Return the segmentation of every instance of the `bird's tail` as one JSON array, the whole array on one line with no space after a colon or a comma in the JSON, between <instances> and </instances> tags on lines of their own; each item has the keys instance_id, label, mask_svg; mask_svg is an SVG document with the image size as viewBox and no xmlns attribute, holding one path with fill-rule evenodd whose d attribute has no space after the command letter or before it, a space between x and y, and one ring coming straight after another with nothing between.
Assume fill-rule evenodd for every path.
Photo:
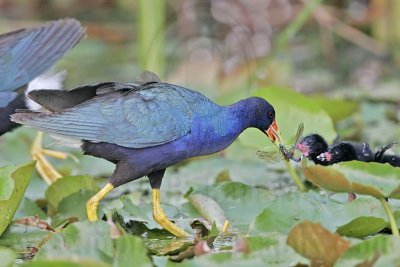
<instances>
[{"instance_id":1,"label":"bird's tail","mask_svg":"<svg viewBox=\"0 0 400 267\"><path fill-rule=\"evenodd\" d=\"M63 82L65 79L68 71L64 70L60 71L56 73L52 70L51 70L44 73L33 80L28 84L28 88L25 92L26 100L26 104L27 108L33 111L38 111L42 109L42 106L38 103L28 97L28 94L34 90L43 89L60 90L63 86Z\"/></svg>"},{"instance_id":2,"label":"bird's tail","mask_svg":"<svg viewBox=\"0 0 400 267\"><path fill-rule=\"evenodd\" d=\"M45 123L50 121L51 113L43 112L39 112L28 110L17 110L17 112L11 115L11 120L14 122L43 131L47 132L55 139L57 144L65 145L71 147L80 147L82 143L79 139L73 138L52 129L51 124Z\"/></svg>"},{"instance_id":3,"label":"bird's tail","mask_svg":"<svg viewBox=\"0 0 400 267\"><path fill-rule=\"evenodd\" d=\"M17 110L17 112L11 115L11 120L17 123L25 125L33 128L40 129L40 124L38 123L40 119L46 116L46 113L39 112L28 110Z\"/></svg>"}]
</instances>

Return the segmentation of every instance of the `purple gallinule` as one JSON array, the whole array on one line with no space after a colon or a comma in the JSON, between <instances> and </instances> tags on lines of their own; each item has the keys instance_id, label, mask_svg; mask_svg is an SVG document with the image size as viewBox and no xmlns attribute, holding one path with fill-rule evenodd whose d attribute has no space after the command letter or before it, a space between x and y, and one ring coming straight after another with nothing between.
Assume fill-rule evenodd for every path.
<instances>
[{"instance_id":1,"label":"purple gallinule","mask_svg":"<svg viewBox=\"0 0 400 267\"><path fill-rule=\"evenodd\" d=\"M36 27L21 29L0 35L0 135L6 133L19 125L10 120L10 115L18 109L24 109L28 108L26 99L23 90L17 90L25 86L34 79L41 75L56 63L64 54L78 43L85 34L85 30L76 19L64 19L44 24ZM43 178L50 184L54 180L61 175L50 165L44 155L48 155L58 157L66 157L62 153L43 149L41 146L42 133L39 133L33 144L31 154L37 161L37 168ZM50 77L44 77L48 81Z\"/></svg>"},{"instance_id":2,"label":"purple gallinule","mask_svg":"<svg viewBox=\"0 0 400 267\"><path fill-rule=\"evenodd\" d=\"M178 237L189 236L186 232L175 225L167 218L160 205L160 187L166 168L188 158L216 153L230 145L245 129L250 127L257 128L274 142L281 140L279 130L275 118L274 108L264 99L257 97L250 97L228 106L217 105L199 92L175 85L161 82L154 74L147 73L147 77L153 77L142 82L126 83L108 82L80 87L69 91L40 90L31 92L28 96L46 108L46 112L19 112L12 115L13 121L47 132L55 136L79 141L85 154L105 159L116 164L116 168L106 186L88 201L87 208L89 221L97 220L97 207L100 201L114 188L144 176L148 176L152 190L153 217L162 227Z\"/></svg>"}]
</instances>

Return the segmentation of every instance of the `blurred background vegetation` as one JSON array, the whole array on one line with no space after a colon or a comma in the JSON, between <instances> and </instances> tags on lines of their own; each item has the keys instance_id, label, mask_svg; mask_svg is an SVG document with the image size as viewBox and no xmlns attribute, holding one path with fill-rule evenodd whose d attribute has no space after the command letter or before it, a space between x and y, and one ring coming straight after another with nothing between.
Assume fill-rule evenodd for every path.
<instances>
[{"instance_id":1,"label":"blurred background vegetation","mask_svg":"<svg viewBox=\"0 0 400 267\"><path fill-rule=\"evenodd\" d=\"M227 104L252 94L256 89L266 87L288 87L312 97L326 109L333 119L340 137L344 139L366 141L376 146L399 140L400 102L399 76L400 56L398 48L400 44L400 2L395 0L273 0L242 1L238 0L151 0L84 0L0 0L0 32L36 25L46 21L66 17L78 18L87 28L87 38L79 44L58 63L57 68L68 70L66 88L70 89L83 84L105 81L132 81L144 70L151 70L157 73L163 80L199 90L219 103ZM21 162L20 155L8 156L7 147L15 148L21 140L18 136L14 142L0 142L3 149L0 165ZM319 96L325 96L344 99L351 104L350 109L358 112L339 114L346 107L327 102ZM284 119L284 114L278 114L278 120ZM13 139L9 133L4 139Z\"/></svg>"},{"instance_id":2,"label":"blurred background vegetation","mask_svg":"<svg viewBox=\"0 0 400 267\"><path fill-rule=\"evenodd\" d=\"M118 80L131 81L142 69L149 69L158 73L164 80L194 87L216 97L238 90L249 92L258 87L274 85L287 86L306 93L330 93L343 88L341 93L351 95L382 90L382 81L387 86L396 81L400 62L400 55L397 48L400 41L400 24L398 20L400 12L400 3L395 0L261 0L254 1L226 0L169 0L140 1L128 0L0 0L0 32L28 26L63 17L76 17L87 27L88 38L74 49L59 66L69 70L68 87L103 80ZM308 3L310 11L303 11Z\"/></svg>"}]
</instances>

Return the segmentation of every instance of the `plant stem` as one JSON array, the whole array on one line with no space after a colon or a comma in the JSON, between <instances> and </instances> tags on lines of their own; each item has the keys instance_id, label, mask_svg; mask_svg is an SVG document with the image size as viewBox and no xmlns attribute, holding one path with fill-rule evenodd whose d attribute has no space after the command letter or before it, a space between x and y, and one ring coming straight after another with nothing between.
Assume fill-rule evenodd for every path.
<instances>
[{"instance_id":1,"label":"plant stem","mask_svg":"<svg viewBox=\"0 0 400 267\"><path fill-rule=\"evenodd\" d=\"M138 43L139 53L138 51L140 67L144 70L148 70L154 72L161 77L164 75L164 51L165 19L165 0L139 0L137 3L137 21Z\"/></svg>"},{"instance_id":2,"label":"plant stem","mask_svg":"<svg viewBox=\"0 0 400 267\"><path fill-rule=\"evenodd\" d=\"M399 236L399 230L398 228L392 212L387 201L383 198L379 198L379 200L381 203L388 217L388 218L392 232L393 236Z\"/></svg>"},{"instance_id":3,"label":"plant stem","mask_svg":"<svg viewBox=\"0 0 400 267\"><path fill-rule=\"evenodd\" d=\"M299 191L304 192L306 191L306 189L304 185L299 177L296 172L292 165L289 161L285 161L285 163L289 172L293 179L299 190Z\"/></svg>"},{"instance_id":4,"label":"plant stem","mask_svg":"<svg viewBox=\"0 0 400 267\"><path fill-rule=\"evenodd\" d=\"M309 0L311 1L307 1L303 9L292 21L279 35L276 40L275 47L273 47L279 51L281 51L286 48L286 47L291 39L297 34L307 21L310 17L315 9L320 5L323 0Z\"/></svg>"}]
</instances>

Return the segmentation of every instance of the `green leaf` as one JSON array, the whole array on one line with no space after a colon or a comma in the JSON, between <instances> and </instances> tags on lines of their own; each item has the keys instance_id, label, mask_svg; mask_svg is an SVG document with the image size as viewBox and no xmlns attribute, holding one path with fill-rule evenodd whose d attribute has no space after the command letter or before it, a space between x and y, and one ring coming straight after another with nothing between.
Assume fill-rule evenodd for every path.
<instances>
[{"instance_id":1,"label":"green leaf","mask_svg":"<svg viewBox=\"0 0 400 267\"><path fill-rule=\"evenodd\" d=\"M323 166L317 165L309 166L304 168L304 173L307 179L308 180L318 186L330 191L339 192L353 192L358 194L369 195L379 198L387 197L390 198L400 198L400 168L393 167L388 164L383 164L372 162L351 161L349 162L344 162L330 166Z\"/></svg>"},{"instance_id":2,"label":"green leaf","mask_svg":"<svg viewBox=\"0 0 400 267\"><path fill-rule=\"evenodd\" d=\"M334 99L322 96L316 96L311 98L321 107L325 110L335 123L336 122L337 122L344 119L348 117L354 113L359 110L359 106L357 102L347 100L339 99Z\"/></svg>"},{"instance_id":3,"label":"green leaf","mask_svg":"<svg viewBox=\"0 0 400 267\"><path fill-rule=\"evenodd\" d=\"M387 222L383 219L370 216L363 216L357 218L346 224L338 227L337 232L341 235L349 237L361 238L369 236L379 232L387 226Z\"/></svg>"},{"instance_id":4,"label":"green leaf","mask_svg":"<svg viewBox=\"0 0 400 267\"><path fill-rule=\"evenodd\" d=\"M52 226L58 225L58 224L66 219L73 217L77 217L81 221L87 220L86 202L97 192L82 189L69 195L62 199L58 206L57 214L52 218Z\"/></svg>"},{"instance_id":5,"label":"green leaf","mask_svg":"<svg viewBox=\"0 0 400 267\"><path fill-rule=\"evenodd\" d=\"M381 235L367 240L353 246L348 249L338 260L334 267L361 266L388 267L395 267L399 266L400 258L399 252L400 242L399 238L394 236Z\"/></svg>"},{"instance_id":6,"label":"green leaf","mask_svg":"<svg viewBox=\"0 0 400 267\"><path fill-rule=\"evenodd\" d=\"M17 166L5 166L1 168L0 169L0 201L9 199L13 191L14 186L14 182L12 178L12 174L17 168Z\"/></svg>"},{"instance_id":7,"label":"green leaf","mask_svg":"<svg viewBox=\"0 0 400 267\"><path fill-rule=\"evenodd\" d=\"M170 262L166 265L169 267L192 267L207 266L230 267L232 266L237 267L263 267L267 266L271 267L292 266L297 263L302 263L304 264L308 261L298 254L286 244L286 235L271 234L267 237L263 237L257 238L257 241L250 239L248 240L250 248L254 245L255 249L254 250L250 249L249 253L231 252L227 252L221 251L200 256L193 259L184 261L181 263L174 263Z\"/></svg>"},{"instance_id":8,"label":"green leaf","mask_svg":"<svg viewBox=\"0 0 400 267\"><path fill-rule=\"evenodd\" d=\"M45 194L46 198L51 206L57 209L60 202L66 197L74 193L84 189L91 191L98 192L99 188L93 178L89 176L67 176L57 180L48 187Z\"/></svg>"},{"instance_id":9,"label":"green leaf","mask_svg":"<svg viewBox=\"0 0 400 267\"><path fill-rule=\"evenodd\" d=\"M71 258L79 260L83 259L88 260L93 260L111 263L114 256L113 243L110 236L110 227L105 221L99 221L92 223L85 221L68 225L62 232L56 233L49 239L39 251L35 258L40 259L46 259L48 258L60 260L67 260Z\"/></svg>"},{"instance_id":10,"label":"green leaf","mask_svg":"<svg viewBox=\"0 0 400 267\"><path fill-rule=\"evenodd\" d=\"M45 219L48 217L44 211L34 202L28 198L24 196L14 216L15 218L19 218L33 216L39 216L40 219Z\"/></svg>"},{"instance_id":11,"label":"green leaf","mask_svg":"<svg viewBox=\"0 0 400 267\"><path fill-rule=\"evenodd\" d=\"M221 230L223 229L219 230L218 228L215 221L212 224L212 226L210 230L209 235L211 237L216 237L218 235L219 231L223 231Z\"/></svg>"},{"instance_id":12,"label":"green leaf","mask_svg":"<svg viewBox=\"0 0 400 267\"><path fill-rule=\"evenodd\" d=\"M111 238L110 226L105 221L99 221L92 223L86 221L84 222L79 222L69 225L59 233L55 233L44 245L39 251L34 260L45 261L50 259L54 261L69 262L73 259L73 261L83 267L85 262L90 262L94 263L99 262L104 266L129 266L133 264L136 266L152 266L151 260L147 255L147 250L143 240L137 237L128 235L122 236L115 240Z\"/></svg>"},{"instance_id":13,"label":"green leaf","mask_svg":"<svg viewBox=\"0 0 400 267\"><path fill-rule=\"evenodd\" d=\"M222 182L220 183L201 187L195 189L194 193L205 195L215 200L222 209L226 217L232 226L247 231L250 224L253 220L267 205L273 198L273 195L265 189L252 187L239 182Z\"/></svg>"},{"instance_id":14,"label":"green leaf","mask_svg":"<svg viewBox=\"0 0 400 267\"><path fill-rule=\"evenodd\" d=\"M360 197L353 201L344 203L338 202L312 191L304 193L294 192L281 195L270 203L255 219L251 226L251 233L255 234L277 232L288 233L294 225L302 221L307 220L321 223L322 225L330 231L335 231L337 227L366 214L380 218L386 218L386 214L381 206L379 201L373 198L364 198ZM370 207L376 207L373 209Z\"/></svg>"},{"instance_id":15,"label":"green leaf","mask_svg":"<svg viewBox=\"0 0 400 267\"><path fill-rule=\"evenodd\" d=\"M42 259L40 260L35 260L29 263L22 265L24 267L111 267L111 265L95 260L80 259L74 260L73 259L67 260Z\"/></svg>"},{"instance_id":16,"label":"green leaf","mask_svg":"<svg viewBox=\"0 0 400 267\"><path fill-rule=\"evenodd\" d=\"M269 237L261 236L250 236L246 238L249 248L250 251L256 251L265 249L271 246L277 245L279 243L278 242L275 238L268 236Z\"/></svg>"},{"instance_id":17,"label":"green leaf","mask_svg":"<svg viewBox=\"0 0 400 267\"><path fill-rule=\"evenodd\" d=\"M300 123L304 123L304 135L317 132L323 136L328 142L332 142L336 137L336 132L335 132L332 120L324 109L322 108L311 99L299 93L287 88L267 87L256 91L254 95L264 98L274 106L276 113L277 122L283 138L286 143L293 142L296 134L297 128ZM257 148L264 147L269 144L265 136L261 134L259 130L249 129L239 136L239 141L246 145Z\"/></svg>"},{"instance_id":18,"label":"green leaf","mask_svg":"<svg viewBox=\"0 0 400 267\"><path fill-rule=\"evenodd\" d=\"M35 162L30 162L30 163L16 167L15 171L11 175L14 182L14 187L11 195L9 199L0 201L0 214L2 215L0 218L0 236L4 231L11 221L23 197L30 180L33 171L35 166Z\"/></svg>"},{"instance_id":19,"label":"green leaf","mask_svg":"<svg viewBox=\"0 0 400 267\"><path fill-rule=\"evenodd\" d=\"M311 260L311 266L332 266L339 257L347 250L350 245L350 242L342 238L338 235L330 232L317 223L313 223L308 221L304 221L293 228L289 234L287 242L295 251ZM314 261L317 265L313 264Z\"/></svg>"},{"instance_id":20,"label":"green leaf","mask_svg":"<svg viewBox=\"0 0 400 267\"><path fill-rule=\"evenodd\" d=\"M39 247L43 241L54 233L54 232L36 227L19 224L12 223L6 230L0 238L0 246L5 246L11 248L19 253L23 253L26 252L28 247Z\"/></svg>"},{"instance_id":21,"label":"green leaf","mask_svg":"<svg viewBox=\"0 0 400 267\"><path fill-rule=\"evenodd\" d=\"M147 250L145 244L141 238L129 235L124 235L126 236L122 236L116 240L116 252L113 265L114 267L127 266L131 266L134 259L134 265L138 267L153 266L151 261L147 254Z\"/></svg>"},{"instance_id":22,"label":"green leaf","mask_svg":"<svg viewBox=\"0 0 400 267\"><path fill-rule=\"evenodd\" d=\"M10 267L14 265L14 260L16 259L16 255L14 251L11 249L4 247L0 247L0 259L1 259L0 263L0 267Z\"/></svg>"}]
</instances>

